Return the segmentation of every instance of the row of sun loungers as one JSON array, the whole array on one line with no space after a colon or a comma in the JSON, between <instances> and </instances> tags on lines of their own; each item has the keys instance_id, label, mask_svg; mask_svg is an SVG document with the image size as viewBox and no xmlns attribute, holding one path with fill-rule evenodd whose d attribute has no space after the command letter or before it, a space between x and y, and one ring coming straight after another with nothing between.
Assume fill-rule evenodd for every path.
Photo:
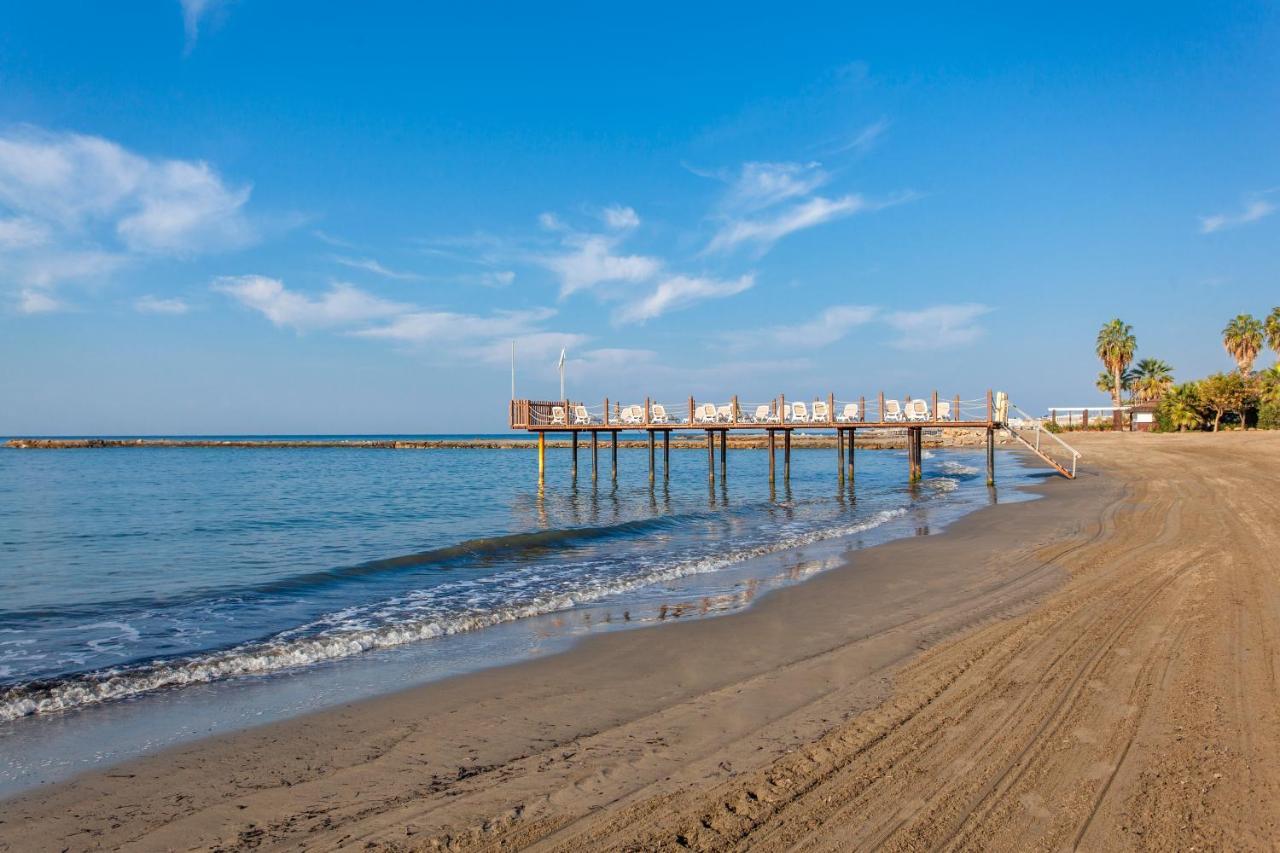
<instances>
[{"instance_id":1,"label":"row of sun loungers","mask_svg":"<svg viewBox=\"0 0 1280 853\"><path fill-rule=\"evenodd\" d=\"M771 404L758 405L753 412L739 412L735 419L732 405L702 404L695 408L692 423L696 425L724 424L728 423L765 425L786 423L831 424L833 420L827 403L819 401L812 404L812 413L805 402L786 403L780 416ZM949 401L938 401L936 419L925 399L910 400L903 404L893 398L884 401L883 422L905 422L952 421L956 416ZM643 405L622 406L612 421L620 426L653 424L662 425L691 423L686 417L668 412L663 404L651 404L647 421ZM592 415L585 405L574 405L570 414L561 406L552 406L549 425L582 426L600 425L603 420ZM866 421L857 403L847 403L835 414L834 423L860 423Z\"/></svg>"}]
</instances>

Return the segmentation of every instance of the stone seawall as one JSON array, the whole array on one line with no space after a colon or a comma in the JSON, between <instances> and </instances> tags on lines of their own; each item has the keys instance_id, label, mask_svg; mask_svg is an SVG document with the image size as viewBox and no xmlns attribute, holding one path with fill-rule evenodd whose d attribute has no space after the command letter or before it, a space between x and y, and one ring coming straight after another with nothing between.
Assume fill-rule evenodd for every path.
<instances>
[{"instance_id":1,"label":"stone seawall","mask_svg":"<svg viewBox=\"0 0 1280 853\"><path fill-rule=\"evenodd\" d=\"M529 438L519 439L342 440L196 439L141 438L137 439L94 438L55 439L41 438L12 438L4 443L5 448L43 450L170 448L275 449L305 449L328 448L400 450L463 449L496 450L533 450L536 443ZM923 440L924 447L982 447L985 441L984 430L940 430L932 433L926 431ZM861 430L856 440L858 449L889 449L905 447L905 435L899 430ZM834 435L792 435L792 449L835 448ZM734 449L767 449L767 438L763 435L729 435L728 446ZM670 446L674 449L706 449L705 438L699 433L672 435ZM624 438L619 440L619 448L647 448L647 439ZM546 442L550 448L569 448L570 440L557 437ZM584 433L580 438L580 449L589 449L590 437ZM602 447L610 446L608 435L602 435L599 440ZM1005 443L1004 436L998 430L997 443Z\"/></svg>"}]
</instances>

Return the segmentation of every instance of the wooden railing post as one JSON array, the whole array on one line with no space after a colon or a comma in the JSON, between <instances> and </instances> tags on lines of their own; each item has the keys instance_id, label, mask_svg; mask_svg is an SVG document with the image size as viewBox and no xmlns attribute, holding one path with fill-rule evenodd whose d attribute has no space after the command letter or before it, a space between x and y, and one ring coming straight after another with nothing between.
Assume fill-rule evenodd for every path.
<instances>
[{"instance_id":1,"label":"wooden railing post","mask_svg":"<svg viewBox=\"0 0 1280 853\"><path fill-rule=\"evenodd\" d=\"M731 407L731 421L736 425L739 420L739 400L738 395L734 394L732 398Z\"/></svg>"},{"instance_id":2,"label":"wooden railing post","mask_svg":"<svg viewBox=\"0 0 1280 853\"><path fill-rule=\"evenodd\" d=\"M935 388L932 395L932 420L937 421L938 417L937 409L938 403L938 393Z\"/></svg>"},{"instance_id":3,"label":"wooden railing post","mask_svg":"<svg viewBox=\"0 0 1280 853\"><path fill-rule=\"evenodd\" d=\"M828 424L834 424L835 420L834 407L834 394L829 392L827 409L828 415Z\"/></svg>"},{"instance_id":4,"label":"wooden railing post","mask_svg":"<svg viewBox=\"0 0 1280 853\"><path fill-rule=\"evenodd\" d=\"M651 411L651 401L649 397L646 397L645 402L644 414L645 424L648 425L651 423L650 409Z\"/></svg>"},{"instance_id":5,"label":"wooden railing post","mask_svg":"<svg viewBox=\"0 0 1280 853\"><path fill-rule=\"evenodd\" d=\"M961 421L960 404L960 396L957 394L954 399L953 406L952 421Z\"/></svg>"},{"instance_id":6,"label":"wooden railing post","mask_svg":"<svg viewBox=\"0 0 1280 853\"><path fill-rule=\"evenodd\" d=\"M859 396L859 422L866 422L866 411L865 396ZM851 438L851 447L852 445L852 436Z\"/></svg>"},{"instance_id":7,"label":"wooden railing post","mask_svg":"<svg viewBox=\"0 0 1280 853\"><path fill-rule=\"evenodd\" d=\"M689 398L689 424L692 426L694 422L694 418L695 404L694 397L691 395Z\"/></svg>"},{"instance_id":8,"label":"wooden railing post","mask_svg":"<svg viewBox=\"0 0 1280 853\"><path fill-rule=\"evenodd\" d=\"M610 422L609 402L609 398L606 397L604 400L603 417L603 424L607 426Z\"/></svg>"},{"instance_id":9,"label":"wooden railing post","mask_svg":"<svg viewBox=\"0 0 1280 853\"><path fill-rule=\"evenodd\" d=\"M785 394L779 395L779 423L786 423L786 413Z\"/></svg>"},{"instance_id":10,"label":"wooden railing post","mask_svg":"<svg viewBox=\"0 0 1280 853\"><path fill-rule=\"evenodd\" d=\"M885 422L885 401L884 392L880 391L878 397L878 422L883 423Z\"/></svg>"},{"instance_id":11,"label":"wooden railing post","mask_svg":"<svg viewBox=\"0 0 1280 853\"><path fill-rule=\"evenodd\" d=\"M988 388L986 395L987 417L987 423L990 424L993 422L993 396L992 391Z\"/></svg>"}]
</instances>

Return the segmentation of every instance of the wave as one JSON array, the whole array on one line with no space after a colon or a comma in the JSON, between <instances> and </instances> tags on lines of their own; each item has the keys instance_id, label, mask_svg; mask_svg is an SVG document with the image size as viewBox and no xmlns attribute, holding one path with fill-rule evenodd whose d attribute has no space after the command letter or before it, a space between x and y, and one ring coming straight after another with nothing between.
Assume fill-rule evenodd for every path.
<instances>
[{"instance_id":1,"label":"wave","mask_svg":"<svg viewBox=\"0 0 1280 853\"><path fill-rule=\"evenodd\" d=\"M517 589L512 601L492 608L473 608L453 613L438 613L376 625L352 627L345 611L269 638L216 651L81 674L64 679L36 681L14 686L0 693L0 721L65 711L168 689L241 677L266 675L430 639L468 632L537 615L566 610L650 585L694 575L718 571L748 559L824 540L866 532L906 513L905 507L880 511L866 521L789 535L775 541L718 555L685 560L633 572L630 576L583 580L579 586L565 585L549 590ZM539 533L512 537L530 542L544 541ZM648 521L626 525L653 525ZM366 609L376 614L380 607Z\"/></svg>"},{"instance_id":2,"label":"wave","mask_svg":"<svg viewBox=\"0 0 1280 853\"><path fill-rule=\"evenodd\" d=\"M971 476L979 473L979 469L975 467L956 462L952 460L944 460L939 467L942 472L949 475L960 476Z\"/></svg>"}]
</instances>

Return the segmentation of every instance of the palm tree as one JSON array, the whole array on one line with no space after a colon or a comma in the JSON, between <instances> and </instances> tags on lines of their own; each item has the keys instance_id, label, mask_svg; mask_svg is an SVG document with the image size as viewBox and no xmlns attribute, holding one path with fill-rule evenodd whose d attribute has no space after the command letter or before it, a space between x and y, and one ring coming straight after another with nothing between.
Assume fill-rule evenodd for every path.
<instances>
[{"instance_id":1,"label":"palm tree","mask_svg":"<svg viewBox=\"0 0 1280 853\"><path fill-rule=\"evenodd\" d=\"M1110 390L1117 411L1121 405L1121 393L1124 388L1123 374L1133 359L1136 348L1136 340L1132 332L1132 327L1117 318L1105 324L1098 334L1096 344L1096 353L1111 377ZM1122 428L1118 411L1112 423L1116 429Z\"/></svg>"},{"instance_id":2,"label":"palm tree","mask_svg":"<svg viewBox=\"0 0 1280 853\"><path fill-rule=\"evenodd\" d=\"M1201 429L1204 425L1204 419L1198 384L1194 382L1187 382L1172 388L1164 398L1161 409L1169 425L1180 432L1190 429Z\"/></svg>"},{"instance_id":3,"label":"palm tree","mask_svg":"<svg viewBox=\"0 0 1280 853\"><path fill-rule=\"evenodd\" d=\"M1251 315L1241 314L1234 318L1223 330L1223 346L1236 362L1241 374L1245 375L1251 372L1253 363L1262 347L1263 341L1263 324Z\"/></svg>"},{"instance_id":4,"label":"palm tree","mask_svg":"<svg viewBox=\"0 0 1280 853\"><path fill-rule=\"evenodd\" d=\"M1267 317L1264 324L1265 333L1268 345L1277 357L1277 363L1280 364L1280 306L1276 306Z\"/></svg>"},{"instance_id":5,"label":"palm tree","mask_svg":"<svg viewBox=\"0 0 1280 853\"><path fill-rule=\"evenodd\" d=\"M1165 396L1173 386L1173 368L1167 363L1160 359L1146 358L1141 360L1136 364L1132 383L1137 399L1142 402L1157 400Z\"/></svg>"}]
</instances>

